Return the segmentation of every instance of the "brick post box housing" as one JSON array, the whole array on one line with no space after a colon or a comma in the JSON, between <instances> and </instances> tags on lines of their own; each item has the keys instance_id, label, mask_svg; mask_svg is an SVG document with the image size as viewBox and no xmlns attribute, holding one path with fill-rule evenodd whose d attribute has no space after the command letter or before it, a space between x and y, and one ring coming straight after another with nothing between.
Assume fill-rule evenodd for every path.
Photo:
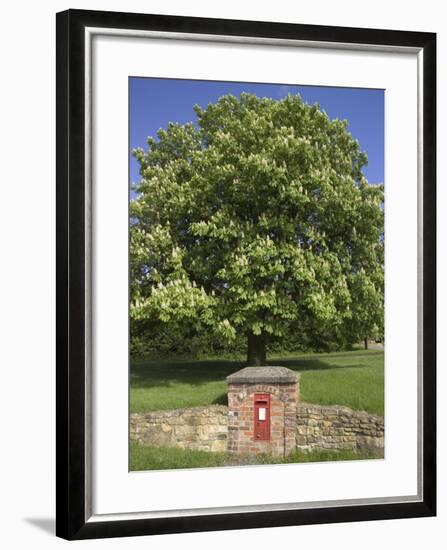
<instances>
[{"instance_id":1,"label":"brick post box housing","mask_svg":"<svg viewBox=\"0 0 447 550\"><path fill-rule=\"evenodd\" d=\"M266 453L276 456L285 456L296 450L296 425L297 403L299 395L299 381L297 373L284 367L273 366L265 367L247 367L227 377L228 385L228 451L232 453Z\"/></svg>"}]
</instances>

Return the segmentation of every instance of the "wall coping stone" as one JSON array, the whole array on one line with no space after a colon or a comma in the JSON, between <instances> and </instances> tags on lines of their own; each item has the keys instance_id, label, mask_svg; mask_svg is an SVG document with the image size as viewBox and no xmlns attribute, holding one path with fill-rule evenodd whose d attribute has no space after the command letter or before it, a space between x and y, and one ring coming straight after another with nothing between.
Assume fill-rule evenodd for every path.
<instances>
[{"instance_id":1,"label":"wall coping stone","mask_svg":"<svg viewBox=\"0 0 447 550\"><path fill-rule=\"evenodd\" d=\"M340 415L346 414L350 416L366 417L371 419L375 419L379 421L384 421L384 416L371 413L363 410L355 409L342 405L324 405L311 403L301 402L297 402L297 415L303 411L307 412L318 411Z\"/></svg>"},{"instance_id":2,"label":"wall coping stone","mask_svg":"<svg viewBox=\"0 0 447 550\"><path fill-rule=\"evenodd\" d=\"M298 378L297 373L292 370L285 367L277 366L262 366L258 367L246 367L228 376L227 380L229 384L293 384L297 382Z\"/></svg>"},{"instance_id":3,"label":"wall coping stone","mask_svg":"<svg viewBox=\"0 0 447 550\"><path fill-rule=\"evenodd\" d=\"M160 418L164 419L170 417L176 417L185 414L195 415L204 414L211 412L214 412L220 414L227 414L229 408L225 405L210 404L212 405L192 407L186 407L182 408L151 411L140 412L132 413L130 414L131 418L140 418L144 417L153 419Z\"/></svg>"}]
</instances>

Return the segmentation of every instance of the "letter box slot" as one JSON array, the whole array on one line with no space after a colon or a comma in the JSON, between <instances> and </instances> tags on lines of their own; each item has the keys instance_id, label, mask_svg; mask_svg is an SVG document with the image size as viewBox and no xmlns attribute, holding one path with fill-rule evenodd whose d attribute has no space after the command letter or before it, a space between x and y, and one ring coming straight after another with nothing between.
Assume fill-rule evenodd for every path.
<instances>
[{"instance_id":1,"label":"letter box slot","mask_svg":"<svg viewBox=\"0 0 447 550\"><path fill-rule=\"evenodd\" d=\"M270 394L254 394L254 440L270 440Z\"/></svg>"}]
</instances>

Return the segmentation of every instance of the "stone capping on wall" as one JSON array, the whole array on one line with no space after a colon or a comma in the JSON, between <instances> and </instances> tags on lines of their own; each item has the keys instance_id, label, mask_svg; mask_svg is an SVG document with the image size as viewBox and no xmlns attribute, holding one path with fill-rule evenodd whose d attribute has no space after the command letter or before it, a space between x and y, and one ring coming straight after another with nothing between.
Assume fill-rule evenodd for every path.
<instances>
[{"instance_id":1,"label":"stone capping on wall","mask_svg":"<svg viewBox=\"0 0 447 550\"><path fill-rule=\"evenodd\" d=\"M232 374L227 377L228 384L266 384L270 385L281 384L296 384L299 374L285 367L273 366L263 366L261 367L246 367Z\"/></svg>"}]
</instances>

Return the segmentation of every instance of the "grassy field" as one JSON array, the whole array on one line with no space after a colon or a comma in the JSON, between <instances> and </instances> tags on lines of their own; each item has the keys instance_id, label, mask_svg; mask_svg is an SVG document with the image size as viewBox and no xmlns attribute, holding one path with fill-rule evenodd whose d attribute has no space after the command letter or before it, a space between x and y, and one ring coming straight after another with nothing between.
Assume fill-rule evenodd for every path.
<instances>
[{"instance_id":1,"label":"grassy field","mask_svg":"<svg viewBox=\"0 0 447 550\"><path fill-rule=\"evenodd\" d=\"M284 355L270 357L268 363L272 365L281 365L301 373L301 401L325 405L337 404L382 415L384 411L384 353L379 350L355 350L355 351L324 354ZM244 366L243 360L209 360L182 361L162 360L133 362L130 369L130 412L140 412L227 403L227 390L226 377ZM149 453L156 451L144 450ZM218 460L210 457L209 460Z\"/></svg>"},{"instance_id":2,"label":"grassy field","mask_svg":"<svg viewBox=\"0 0 447 550\"><path fill-rule=\"evenodd\" d=\"M178 448L144 447L131 441L130 458L130 470L132 471L199 468L244 465L280 464L291 463L353 460L378 458L372 455L356 453L352 451L317 451L309 453L295 452L285 458L276 458L266 455L231 455L224 453L213 453L202 451L183 450Z\"/></svg>"}]
</instances>

